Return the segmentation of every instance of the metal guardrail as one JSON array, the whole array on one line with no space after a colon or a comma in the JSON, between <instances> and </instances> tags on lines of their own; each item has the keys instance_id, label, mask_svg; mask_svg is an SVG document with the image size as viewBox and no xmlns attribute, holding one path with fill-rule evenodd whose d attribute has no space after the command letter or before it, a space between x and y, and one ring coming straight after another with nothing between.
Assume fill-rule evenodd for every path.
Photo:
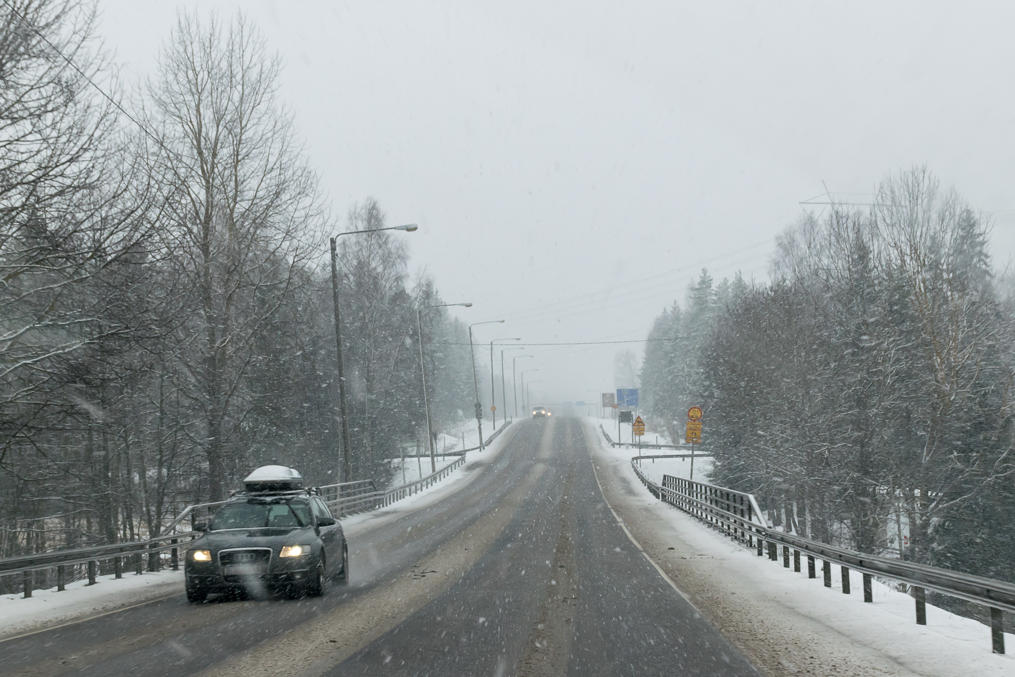
<instances>
[{"instance_id":1,"label":"metal guardrail","mask_svg":"<svg viewBox=\"0 0 1015 677\"><path fill-rule=\"evenodd\" d=\"M95 584L99 571L99 563L112 561L115 578L122 578L125 560L132 560L135 573L140 576L144 571L157 572L163 567L163 554L169 552L168 566L173 570L179 570L179 546L197 535L190 531L153 538L143 541L81 548L8 558L0 561L0 577L21 575L23 596L29 598L35 588L35 572L56 568L57 591L64 591L69 578L73 579L77 569L83 569L90 585Z\"/></svg>"},{"instance_id":2,"label":"metal guardrail","mask_svg":"<svg viewBox=\"0 0 1015 677\"><path fill-rule=\"evenodd\" d=\"M614 448L622 447L636 449L661 449L684 450L692 451L692 445L686 444L635 443L623 442L614 441L606 430L604 426L600 423L600 429L607 442ZM662 458L667 457L680 458L701 457L711 456L711 452L703 449L693 449L693 453L679 455L665 456L654 456L654 458Z\"/></svg>"},{"instance_id":3,"label":"metal guardrail","mask_svg":"<svg viewBox=\"0 0 1015 677\"><path fill-rule=\"evenodd\" d=\"M465 463L467 452L480 450L479 446L445 453L442 456L459 456L456 460L431 474L400 486L385 490L378 489L372 480L323 486L319 488L330 508L340 517L381 508L413 495L431 486L451 474ZM486 441L486 447L510 425L510 420L492 433Z\"/></svg>"},{"instance_id":4,"label":"metal guardrail","mask_svg":"<svg viewBox=\"0 0 1015 677\"><path fill-rule=\"evenodd\" d=\"M770 560L778 561L778 550L781 545L783 566L789 569L791 556L795 573L801 571L801 555L807 555L808 578L816 578L816 559L821 559L824 587L832 587L832 563L839 566L842 593L850 594L850 570L854 569L862 573L864 602L873 603L872 578L876 576L909 584L915 600L916 622L926 626L926 589L987 607L989 611L993 653L1005 654L1002 611L1015 612L1015 584L1007 582L905 561L871 555L807 539L768 527L753 495L705 483L664 475L662 484L656 484L644 474L639 466L641 461L654 457L640 455L631 460L635 473L653 495L757 551L758 557L767 554Z\"/></svg>"},{"instance_id":5,"label":"metal guardrail","mask_svg":"<svg viewBox=\"0 0 1015 677\"><path fill-rule=\"evenodd\" d=\"M142 541L96 546L14 557L0 560L0 578L21 575L24 598L31 597L35 586L35 572L56 569L57 591L64 591L69 577L73 577L79 567L85 571L90 585L95 584L99 571L99 564L112 560L115 577L122 578L125 560L133 559L135 573L139 575L146 569L152 572L161 570L163 554L168 552L168 567L178 571L180 559L179 545L196 537L200 532L189 530ZM401 486L386 490L379 490L371 479L318 487L325 500L336 515L342 517L387 506L433 485L464 465L467 452L481 449L474 447L443 455L456 455L457 459L432 474ZM193 524L202 513L227 501L218 501L187 506L172 522L166 530L172 533L186 517L190 517ZM488 445L508 427L509 421L487 438Z\"/></svg>"}]
</instances>

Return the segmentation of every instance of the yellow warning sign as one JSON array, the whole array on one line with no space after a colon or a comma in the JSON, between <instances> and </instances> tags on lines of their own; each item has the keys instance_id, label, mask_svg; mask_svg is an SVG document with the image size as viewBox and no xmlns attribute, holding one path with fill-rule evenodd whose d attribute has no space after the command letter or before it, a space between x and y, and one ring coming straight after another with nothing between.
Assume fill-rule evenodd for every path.
<instances>
[{"instance_id":1,"label":"yellow warning sign","mask_svg":"<svg viewBox=\"0 0 1015 677\"><path fill-rule=\"evenodd\" d=\"M688 421L686 425L685 438L686 443L694 444L701 442L702 428L702 421Z\"/></svg>"},{"instance_id":2,"label":"yellow warning sign","mask_svg":"<svg viewBox=\"0 0 1015 677\"><path fill-rule=\"evenodd\" d=\"M645 431L645 424L642 418L639 415L635 420L632 425L632 430L634 435L639 436L644 435Z\"/></svg>"}]
</instances>

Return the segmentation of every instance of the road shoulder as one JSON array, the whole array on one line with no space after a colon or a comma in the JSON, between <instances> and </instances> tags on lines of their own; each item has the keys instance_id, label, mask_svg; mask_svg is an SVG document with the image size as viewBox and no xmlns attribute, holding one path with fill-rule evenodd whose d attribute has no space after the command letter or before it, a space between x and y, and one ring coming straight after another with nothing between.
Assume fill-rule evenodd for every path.
<instances>
[{"instance_id":1,"label":"road shoulder","mask_svg":"<svg viewBox=\"0 0 1015 677\"><path fill-rule=\"evenodd\" d=\"M878 604L866 606L858 600L834 590L824 590L820 609L808 607L810 596L799 594L799 586L822 584L768 562L754 562L751 553L668 505L653 498L638 481L630 467L630 452L608 449L599 443L599 433L589 424L585 429L588 446L606 500L647 556L707 618L765 673L780 675L954 675L963 652L949 649L946 640L931 627L917 627L885 612ZM1011 657L990 656L987 629L983 629L984 658L977 665L989 664L989 674L1004 675L1012 667ZM894 640L904 634L908 642L923 646L919 655L908 655Z\"/></svg>"}]
</instances>

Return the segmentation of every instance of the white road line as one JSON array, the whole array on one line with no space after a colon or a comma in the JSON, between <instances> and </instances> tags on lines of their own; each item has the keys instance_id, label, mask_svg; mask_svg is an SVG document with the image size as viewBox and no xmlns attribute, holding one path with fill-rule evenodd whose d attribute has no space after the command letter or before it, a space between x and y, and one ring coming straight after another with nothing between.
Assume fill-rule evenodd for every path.
<instances>
[{"instance_id":1,"label":"white road line","mask_svg":"<svg viewBox=\"0 0 1015 677\"><path fill-rule=\"evenodd\" d=\"M46 632L71 626L106 616L118 613L175 597L180 594L178 591L160 597L135 604L110 610L89 616L69 621L53 626L49 626L9 637L0 639L0 644Z\"/></svg>"},{"instance_id":2,"label":"white road line","mask_svg":"<svg viewBox=\"0 0 1015 677\"><path fill-rule=\"evenodd\" d=\"M592 467L595 480L605 503L615 518L618 524L634 546L655 569L659 574L673 589L680 596L699 614L704 615L693 602L688 595L684 593L668 575L648 554L635 538L622 519L610 503L606 496L596 468L594 455L590 452L590 459L592 462ZM588 444L588 439L586 434L586 444Z\"/></svg>"}]
</instances>

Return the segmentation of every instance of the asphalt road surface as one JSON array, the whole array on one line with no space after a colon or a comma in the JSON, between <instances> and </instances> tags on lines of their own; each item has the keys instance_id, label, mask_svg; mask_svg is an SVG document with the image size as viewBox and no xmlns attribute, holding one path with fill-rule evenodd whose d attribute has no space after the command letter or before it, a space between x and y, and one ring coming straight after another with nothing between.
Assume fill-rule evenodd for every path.
<instances>
[{"instance_id":1,"label":"asphalt road surface","mask_svg":"<svg viewBox=\"0 0 1015 677\"><path fill-rule=\"evenodd\" d=\"M213 599L203 604L187 604L182 589L176 596L0 644L0 673L23 675L181 675L199 673L219 675L752 675L758 672L671 584L630 540L603 497L589 456L594 430L577 419L557 418L514 423L506 432L501 453L487 462L469 463L472 480L446 499L404 515L379 510L349 529L351 582L347 587L332 586L325 597L313 599Z\"/></svg>"}]
</instances>

